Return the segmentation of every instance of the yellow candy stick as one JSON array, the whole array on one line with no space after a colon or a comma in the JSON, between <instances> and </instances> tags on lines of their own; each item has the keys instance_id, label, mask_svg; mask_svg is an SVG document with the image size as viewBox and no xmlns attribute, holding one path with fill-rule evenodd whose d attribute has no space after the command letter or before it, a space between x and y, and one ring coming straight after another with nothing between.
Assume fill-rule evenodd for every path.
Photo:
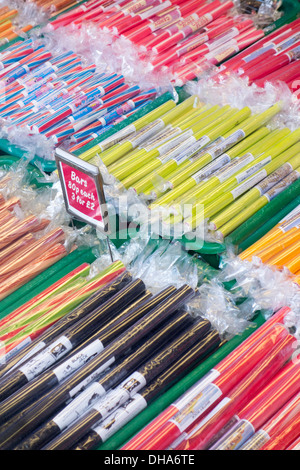
<instances>
[{"instance_id":1,"label":"yellow candy stick","mask_svg":"<svg viewBox=\"0 0 300 470\"><path fill-rule=\"evenodd\" d=\"M245 168L236 175L233 176L222 184L212 192L207 194L203 197L199 198L197 202L207 205L214 201L214 200L235 187L264 166L269 163L295 144L299 142L300 136L300 128L293 132L292 132L287 128L283 128L280 132L279 136L282 135L281 139L276 139L274 144L266 149L268 150L260 152L257 148L257 157L253 162L248 164Z\"/></svg>"},{"instance_id":2,"label":"yellow candy stick","mask_svg":"<svg viewBox=\"0 0 300 470\"><path fill-rule=\"evenodd\" d=\"M199 197L194 205L196 207L197 204L202 204L206 205L214 201L217 197L221 197L226 192L232 189L251 175L258 169L262 167L291 146L300 140L300 129L293 132L293 133L287 128L281 129L279 135L280 139L275 139L275 145L270 146L266 151L263 151L257 146L253 155L257 157L254 162L249 163L245 168L211 191ZM184 193L183 189L184 183L171 191L150 206L151 208L157 204L164 205L180 196ZM194 189L197 184L192 184L190 188ZM195 182L194 178L190 178L191 182Z\"/></svg>"},{"instance_id":3,"label":"yellow candy stick","mask_svg":"<svg viewBox=\"0 0 300 470\"><path fill-rule=\"evenodd\" d=\"M281 192L289 186L295 181L300 178L300 165L292 171L266 192L266 193L259 197L257 199L242 210L234 217L224 224L217 233L217 235L220 239L224 239L226 237L234 230L247 220L259 210L266 205L275 197ZM283 167L287 168L287 165L295 163L300 161L300 154L299 154L291 160L288 164L283 165Z\"/></svg>"},{"instance_id":4,"label":"yellow candy stick","mask_svg":"<svg viewBox=\"0 0 300 470\"><path fill-rule=\"evenodd\" d=\"M147 175L147 185L148 183L148 178L151 184L151 172L163 165L163 159L167 159L185 150L190 145L194 144L197 137L209 132L209 129L213 128L216 122L223 120L225 115L229 115L237 112L227 107L221 108L223 109L218 110L209 116L199 121L193 126L185 131L187 137L186 144L181 144L177 146L169 148L165 145L153 150L153 154L146 156L151 160L149 164L143 166L135 172L131 166L131 172L130 176L124 179L120 178L123 185L127 188L134 186L134 189L137 191L135 183L138 182ZM142 154L138 157L145 159ZM144 185L144 181L140 184ZM205 145L204 141L203 145Z\"/></svg>"},{"instance_id":5,"label":"yellow candy stick","mask_svg":"<svg viewBox=\"0 0 300 470\"><path fill-rule=\"evenodd\" d=\"M277 169L300 151L300 143L297 143L284 152L269 163L262 169L258 171L234 188L215 200L210 204L204 207L204 218L210 218L219 212L246 192L261 181L268 175ZM187 224L194 228L198 225L197 215L189 217L185 224Z\"/></svg>"},{"instance_id":6,"label":"yellow candy stick","mask_svg":"<svg viewBox=\"0 0 300 470\"><path fill-rule=\"evenodd\" d=\"M169 124L177 117L181 115L184 110L190 109L195 101L200 105L199 100L196 100L197 97L191 97L186 100L174 108L169 111L158 118L137 129L137 133L132 135L129 139L122 142L116 149L112 150L106 156L102 158L103 163L108 166L118 160L123 156L133 149L139 146L148 139L155 134L163 129ZM103 141L100 145L103 146ZM133 126L136 127L136 124Z\"/></svg>"},{"instance_id":7,"label":"yellow candy stick","mask_svg":"<svg viewBox=\"0 0 300 470\"><path fill-rule=\"evenodd\" d=\"M149 141L144 143L142 147L136 149L125 156L119 161L114 164L109 166L108 169L117 179L123 179L128 175L133 173L144 165L149 161L160 155L160 146L171 140L188 128L178 119L176 125L173 123L166 127L162 132L158 133L157 137L155 136ZM208 122L213 121L216 111L220 110L219 105L199 114L199 119L208 117Z\"/></svg>"},{"instance_id":8,"label":"yellow candy stick","mask_svg":"<svg viewBox=\"0 0 300 470\"><path fill-rule=\"evenodd\" d=\"M247 113L248 108L244 108L240 111L242 119L236 122L236 126L241 123L240 127L234 129L232 139L237 139L229 146L232 147L236 143L252 133L260 127L264 125L280 111L280 104L275 104L267 110L258 115L254 115L249 117L249 113ZM173 188L177 186L194 174L213 159L216 155L216 151L212 156L210 153L206 154L182 171L179 170L176 175L169 179L170 187ZM244 119L243 112L245 113L247 119ZM231 137L227 137L228 141L231 142ZM225 151L227 150L226 145L225 143Z\"/></svg>"},{"instance_id":9,"label":"yellow candy stick","mask_svg":"<svg viewBox=\"0 0 300 470\"><path fill-rule=\"evenodd\" d=\"M225 170L224 175L220 171L212 176L208 181L201 182L187 194L182 198L181 203L191 203L202 199L200 198L214 191L218 191L218 188L236 174L240 174L244 170L251 167L251 163L262 154L261 153L266 151L291 132L287 128L280 130L278 129L272 132L268 131L267 127L263 127L251 134L241 142L228 151L225 155L227 155L233 160L231 169ZM261 140L256 139L260 136L262 136ZM259 140L255 144L255 139ZM244 154L245 150L248 153Z\"/></svg>"},{"instance_id":10,"label":"yellow candy stick","mask_svg":"<svg viewBox=\"0 0 300 470\"><path fill-rule=\"evenodd\" d=\"M176 107L176 101L170 100L165 103L141 118L138 119L131 124L127 126L123 129L107 139L106 139L99 144L82 153L80 156L81 159L88 161L92 158L98 154L102 153L106 148L110 148L117 142L133 132L138 130L157 119L164 114Z\"/></svg>"}]
</instances>

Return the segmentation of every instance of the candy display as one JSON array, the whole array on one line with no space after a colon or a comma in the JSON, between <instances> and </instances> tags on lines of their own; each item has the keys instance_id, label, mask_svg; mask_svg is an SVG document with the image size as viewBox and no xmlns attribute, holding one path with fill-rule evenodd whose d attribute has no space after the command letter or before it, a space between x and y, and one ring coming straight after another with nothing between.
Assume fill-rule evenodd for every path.
<instances>
[{"instance_id":1,"label":"candy display","mask_svg":"<svg viewBox=\"0 0 300 470\"><path fill-rule=\"evenodd\" d=\"M300 3L296 0L35 0L1 0L0 11L0 450L18 451L99 450L105 465L120 456L119 464L154 462L178 464L201 458L200 450L298 450L300 446L299 408L300 270L300 121L299 95Z\"/></svg>"}]
</instances>

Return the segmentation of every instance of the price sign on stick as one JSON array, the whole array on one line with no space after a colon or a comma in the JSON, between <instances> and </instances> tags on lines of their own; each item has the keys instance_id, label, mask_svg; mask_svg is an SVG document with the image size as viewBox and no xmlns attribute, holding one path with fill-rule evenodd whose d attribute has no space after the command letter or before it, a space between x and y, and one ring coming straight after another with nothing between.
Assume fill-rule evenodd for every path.
<instances>
[{"instance_id":1,"label":"price sign on stick","mask_svg":"<svg viewBox=\"0 0 300 470\"><path fill-rule=\"evenodd\" d=\"M98 167L80 159L60 148L56 148L55 155L58 172L61 183L67 212L75 219L82 221L94 227L103 233L108 236L110 232L108 216L102 178L100 171ZM108 244L110 249L109 239Z\"/></svg>"}]
</instances>

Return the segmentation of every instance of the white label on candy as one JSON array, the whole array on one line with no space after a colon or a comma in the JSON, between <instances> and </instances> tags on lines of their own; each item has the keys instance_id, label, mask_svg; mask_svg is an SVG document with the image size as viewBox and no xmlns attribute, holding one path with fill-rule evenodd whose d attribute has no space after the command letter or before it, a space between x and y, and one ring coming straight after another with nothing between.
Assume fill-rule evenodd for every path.
<instances>
[{"instance_id":1,"label":"white label on candy","mask_svg":"<svg viewBox=\"0 0 300 470\"><path fill-rule=\"evenodd\" d=\"M111 365L115 362L115 357L111 357L110 359L88 376L81 382L79 384L69 391L69 396L72 398L77 395L81 392L86 388L93 382L97 380L99 380L99 378L108 368Z\"/></svg>"},{"instance_id":2,"label":"white label on candy","mask_svg":"<svg viewBox=\"0 0 300 470\"><path fill-rule=\"evenodd\" d=\"M58 382L60 382L77 370L102 351L105 348L100 340L96 340L86 347L79 351L70 358L64 362L59 366L53 369L53 372L57 378Z\"/></svg>"},{"instance_id":3,"label":"white label on candy","mask_svg":"<svg viewBox=\"0 0 300 470\"><path fill-rule=\"evenodd\" d=\"M129 379L123 382L118 388L113 390L102 400L95 404L93 408L101 414L102 418L106 418L115 408L121 406L136 393L142 389L146 385L146 381L144 377L140 373L136 372L131 375Z\"/></svg>"},{"instance_id":4,"label":"white label on candy","mask_svg":"<svg viewBox=\"0 0 300 470\"><path fill-rule=\"evenodd\" d=\"M219 169L225 165L230 162L230 158L228 155L224 154L218 158L214 161L207 165L192 176L192 177L196 182L197 184L205 178L212 174Z\"/></svg>"},{"instance_id":5,"label":"white label on candy","mask_svg":"<svg viewBox=\"0 0 300 470\"><path fill-rule=\"evenodd\" d=\"M145 399L140 395L136 394L133 398L127 401L125 405L121 406L106 419L105 419L101 425L93 427L93 431L97 433L103 442L107 441L108 439L140 412L147 407L147 403Z\"/></svg>"},{"instance_id":6,"label":"white label on candy","mask_svg":"<svg viewBox=\"0 0 300 470\"><path fill-rule=\"evenodd\" d=\"M256 164L252 166L238 175L236 176L236 180L239 184L240 183L244 181L249 177L255 173L271 161L271 157L267 157L267 158Z\"/></svg>"},{"instance_id":7,"label":"white label on candy","mask_svg":"<svg viewBox=\"0 0 300 470\"><path fill-rule=\"evenodd\" d=\"M32 381L35 377L48 368L69 352L72 348L72 344L67 337L63 336L57 340L47 347L34 357L31 359L19 369L26 377L28 381Z\"/></svg>"},{"instance_id":8,"label":"white label on candy","mask_svg":"<svg viewBox=\"0 0 300 470\"><path fill-rule=\"evenodd\" d=\"M93 383L60 412L60 413L53 418L53 420L60 429L62 431L81 416L106 394L106 391L100 383L96 382Z\"/></svg>"},{"instance_id":9,"label":"white label on candy","mask_svg":"<svg viewBox=\"0 0 300 470\"><path fill-rule=\"evenodd\" d=\"M252 177L241 184L236 188L231 191L231 193L234 199L236 199L254 186L264 178L268 175L267 174L266 170L261 170L260 172L256 174Z\"/></svg>"},{"instance_id":10,"label":"white label on candy","mask_svg":"<svg viewBox=\"0 0 300 470\"><path fill-rule=\"evenodd\" d=\"M186 404L184 408L182 409L170 420L180 431L182 433L212 405L221 397L222 393L220 389L214 383L208 383L206 387L193 397L190 402Z\"/></svg>"}]
</instances>

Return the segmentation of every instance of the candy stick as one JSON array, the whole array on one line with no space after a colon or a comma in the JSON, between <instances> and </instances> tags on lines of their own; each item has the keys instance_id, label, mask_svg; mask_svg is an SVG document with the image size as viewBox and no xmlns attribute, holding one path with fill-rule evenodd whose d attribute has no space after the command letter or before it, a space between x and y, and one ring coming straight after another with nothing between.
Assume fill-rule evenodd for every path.
<instances>
[{"instance_id":1,"label":"candy stick","mask_svg":"<svg viewBox=\"0 0 300 470\"><path fill-rule=\"evenodd\" d=\"M27 264L33 259L41 254L56 243L64 241L65 235L62 229L56 229L51 232L38 240L20 252L18 258L11 261L0 267L0 283L9 276L16 273L16 271L23 267Z\"/></svg>"},{"instance_id":2,"label":"candy stick","mask_svg":"<svg viewBox=\"0 0 300 470\"><path fill-rule=\"evenodd\" d=\"M218 105L217 105L207 109L205 106L199 109L192 109L186 112L184 112L176 119L169 124L160 132L145 142L144 144L128 154L114 164L108 166L109 171L118 179L122 175L123 179L134 170L140 168L145 163L157 157L160 157L164 152L164 147L160 147L168 141L172 142L172 138L178 136L185 131L189 131L189 126L201 121L204 127L207 125L212 124L213 120L218 118L218 116L223 116L226 111L228 111L229 107L224 107L221 110ZM123 172L119 174L122 169Z\"/></svg>"},{"instance_id":3,"label":"candy stick","mask_svg":"<svg viewBox=\"0 0 300 470\"><path fill-rule=\"evenodd\" d=\"M287 161L299 152L298 144L296 144L287 150L268 163L268 160L262 160L264 164L260 167L259 171L251 172L252 176L248 177L249 173L246 169L241 175L242 182L238 184L234 184L231 187L233 180L228 180L222 188L222 194L215 193L213 198L209 199L206 198L206 201L202 200L205 205L204 209L205 217L211 217L256 185L271 173L280 167L282 163ZM186 221L188 229L197 225L199 221L196 214L195 218L192 214ZM223 193L223 188L230 186L231 190L227 192ZM240 181L240 175L233 178ZM257 166L254 166L254 170L256 170ZM246 174L247 178L243 178Z\"/></svg>"},{"instance_id":4,"label":"candy stick","mask_svg":"<svg viewBox=\"0 0 300 470\"><path fill-rule=\"evenodd\" d=\"M274 429L272 429L272 435L271 439L262 446L260 450L284 450L293 443L293 442L299 435L300 424L299 417L299 403L294 402L293 407L290 408L289 413L287 417L283 417L282 421L279 421ZM282 427L280 430L280 423Z\"/></svg>"},{"instance_id":5,"label":"candy stick","mask_svg":"<svg viewBox=\"0 0 300 470\"><path fill-rule=\"evenodd\" d=\"M243 408L249 400L249 398L260 392L263 387L278 373L285 363L292 355L295 345L295 338L289 334L286 338L279 342L261 362L228 394L228 400L226 397L217 408L209 414L206 419L199 423L198 428L193 431L186 439L185 448L189 448L195 450L203 449L209 447L209 443L214 437L231 418Z\"/></svg>"},{"instance_id":6,"label":"candy stick","mask_svg":"<svg viewBox=\"0 0 300 470\"><path fill-rule=\"evenodd\" d=\"M85 290L80 297L78 302L77 307L73 307L73 301L77 302L76 296L72 302L69 312L53 326L41 335L39 339L25 344L24 348L12 359L7 362L0 370L2 376L15 368L17 364L20 364L48 345L55 337L63 332L67 328L71 326L77 321L81 319L96 307L100 302L104 302L124 287L131 281L131 277L128 272L124 272L124 266L119 262L115 262L100 274L102 275L102 285L98 286L95 291L93 281Z\"/></svg>"},{"instance_id":7,"label":"candy stick","mask_svg":"<svg viewBox=\"0 0 300 470\"><path fill-rule=\"evenodd\" d=\"M251 260L251 256L257 252L261 251L265 247L270 245L276 242L277 237L281 237L284 232L285 234L287 230L293 231L297 230L297 223L300 223L300 206L295 206L297 207L284 218L285 219L280 220L278 224L259 240L253 244L247 249L240 253L239 256L242 259L246 259Z\"/></svg>"},{"instance_id":8,"label":"candy stick","mask_svg":"<svg viewBox=\"0 0 300 470\"><path fill-rule=\"evenodd\" d=\"M116 143L132 133L137 131L143 127L147 123L153 122L154 120L158 118L169 110L175 107L175 103L173 100L169 100L169 101L160 106L146 115L146 116L139 119L129 126L126 127L117 133L107 139L106 139L99 144L93 147L80 155L80 158L84 160L89 160L95 156L99 153L101 153L106 149L112 147Z\"/></svg>"},{"instance_id":9,"label":"candy stick","mask_svg":"<svg viewBox=\"0 0 300 470\"><path fill-rule=\"evenodd\" d=\"M210 227L213 231L217 229L229 220L229 218L232 218L249 205L256 202L261 197L282 180L283 180L282 190L283 190L286 182L285 178L292 173L294 178L297 173L293 174L295 170L299 167L300 161L300 154L296 153L293 157L288 159L287 162L280 165L275 170L270 172L268 176L263 179L260 183L247 191L244 195L240 197L226 209L217 214L210 222ZM290 181L290 185L295 180L291 176ZM265 197L268 201L268 196ZM281 156L277 158L281 158ZM276 158L275 160L277 164Z\"/></svg>"},{"instance_id":10,"label":"candy stick","mask_svg":"<svg viewBox=\"0 0 300 470\"><path fill-rule=\"evenodd\" d=\"M222 377L226 370L240 358L240 361L249 352L251 353L253 347L267 332L269 328L278 323L283 323L285 316L290 312L290 308L282 308L271 317L259 328L254 332L218 364L204 377L194 384L187 392L190 395L186 395L187 399L184 403L193 399L193 388L196 394L208 383L213 382L216 376ZM161 427L178 412L182 409L180 405L180 399L171 405L126 444L121 450L137 450L141 448L148 439L160 432Z\"/></svg>"},{"instance_id":11,"label":"candy stick","mask_svg":"<svg viewBox=\"0 0 300 470\"><path fill-rule=\"evenodd\" d=\"M300 437L296 439L285 449L288 450L299 450L299 445Z\"/></svg>"},{"instance_id":12,"label":"candy stick","mask_svg":"<svg viewBox=\"0 0 300 470\"><path fill-rule=\"evenodd\" d=\"M284 429L286 425L298 418L299 412L300 394L298 392L280 409L265 423L257 431L241 448L240 450L259 450L273 438L280 429Z\"/></svg>"},{"instance_id":13,"label":"candy stick","mask_svg":"<svg viewBox=\"0 0 300 470\"><path fill-rule=\"evenodd\" d=\"M299 390L299 386L297 382L297 376L299 372L299 362L292 360L278 372L271 382L264 387L261 392L256 395L235 418L238 422L227 433L210 448L210 450L237 450L257 431L285 405Z\"/></svg>"},{"instance_id":14,"label":"candy stick","mask_svg":"<svg viewBox=\"0 0 300 470\"><path fill-rule=\"evenodd\" d=\"M5 230L1 230L1 234L0 249L4 248L8 245L24 235L39 227L40 222L38 220L35 216L29 216L23 220L16 223L14 225L12 228L10 226L7 231L3 225L4 229Z\"/></svg>"},{"instance_id":15,"label":"candy stick","mask_svg":"<svg viewBox=\"0 0 300 470\"><path fill-rule=\"evenodd\" d=\"M188 390L181 398L166 411L167 414L172 413L172 418L166 420L163 418L164 423L160 422L160 431L156 427L156 432L151 431L151 435L148 435L143 441L139 440L139 444L137 448L140 450L147 449L165 449L183 433L188 428L197 420L205 415L225 397L230 393L230 390L237 386L264 357L278 344L288 335L282 326L278 325L270 327L262 336L252 343L248 351L248 357L249 363L247 363L246 354L242 351L240 357L236 356L229 357L227 363L223 361L218 365L215 373L214 370ZM189 410L195 410L190 413Z\"/></svg>"},{"instance_id":16,"label":"candy stick","mask_svg":"<svg viewBox=\"0 0 300 470\"><path fill-rule=\"evenodd\" d=\"M69 287L65 289L63 293L55 295L54 297L49 300L42 303L42 305L36 307L25 315L20 318L5 324L1 331L1 337L3 342L5 342L5 348L6 350L8 345L11 352L14 348L11 343L14 343L18 340L14 337L22 330L28 327L28 332L36 320L48 321L49 317L52 324L52 319L49 315L46 319L45 316L51 311L66 304L76 289L82 288L86 281L82 279L76 279ZM12 355L7 353L6 360L8 360ZM15 354L17 349L12 352Z\"/></svg>"},{"instance_id":17,"label":"candy stick","mask_svg":"<svg viewBox=\"0 0 300 470\"><path fill-rule=\"evenodd\" d=\"M216 158L212 163L208 165L198 172L198 176L199 182L197 186L191 190L187 192L183 198L175 200L172 207L175 211L176 206L176 202L187 203L193 203L197 200L201 200L201 196L211 193L211 191L216 189L223 183L229 179L232 175L241 173L242 169L247 167L250 162L255 160L258 155L261 155L261 152L271 147L275 142L280 140L286 134L283 129L282 132L278 130L270 132L266 127L262 127L227 151L226 154ZM215 165L218 169L218 161L224 160L232 163L227 164L222 172L222 168L216 172L214 171L209 179L205 182L206 176L206 168Z\"/></svg>"},{"instance_id":18,"label":"candy stick","mask_svg":"<svg viewBox=\"0 0 300 470\"><path fill-rule=\"evenodd\" d=\"M47 289L42 292L29 301L6 316L0 321L0 327L2 332L4 327L5 328L9 327L21 318L24 317L37 308L44 307L47 302L51 302L60 294L68 289L78 278L86 276L89 272L90 267L86 262L80 266L72 271Z\"/></svg>"},{"instance_id":19,"label":"candy stick","mask_svg":"<svg viewBox=\"0 0 300 470\"><path fill-rule=\"evenodd\" d=\"M134 372L137 367L148 359L150 355L155 353L154 346L161 348L170 341L166 334L172 332L177 338L179 334L179 325L185 331L191 322L191 317L185 312L176 314L169 324L162 327L157 332L152 334L146 342L124 358L107 374L104 377L94 381L89 387L83 389L81 393L77 394L70 404L67 406L49 422L44 425L36 435L34 447L39 447L48 442L59 434L72 424L74 420L80 417L95 403L101 398L108 394L113 387L119 386L122 382L130 373ZM26 447L26 440L21 445ZM145 306L148 304L144 302Z\"/></svg>"},{"instance_id":20,"label":"candy stick","mask_svg":"<svg viewBox=\"0 0 300 470\"><path fill-rule=\"evenodd\" d=\"M7 438L3 435L1 436L2 442L1 447L10 447L21 439L40 424L46 420L49 416L54 414L57 409L70 398L69 392L91 374L110 359L124 352L129 348L145 337L165 320L169 319L168 318L194 295L194 290L187 286L182 286L161 305L154 309L135 324L138 328L133 327L126 331L121 335L85 366L73 374L69 380L58 386L49 394L37 401L34 405L34 409L26 412L26 417L32 416L29 420L18 422L18 429L13 425L8 427L5 431ZM47 407L40 406L44 400L47 400Z\"/></svg>"},{"instance_id":21,"label":"candy stick","mask_svg":"<svg viewBox=\"0 0 300 470\"><path fill-rule=\"evenodd\" d=\"M135 322L138 317L132 313L144 306L144 313L148 313L144 303L152 296L149 292L141 295L137 300L133 300L125 309L126 303L122 311L123 317L120 323L120 315L111 317L109 323L104 321L103 326L90 338L82 343L64 358L57 362L54 368L50 367L35 380L31 382L31 386L24 386L24 393L21 398L26 407L32 402L33 395L38 397L41 396L63 381L69 376L73 374L83 366L91 359L98 354L103 351L105 347L111 343L118 335L123 333L129 326ZM27 362L20 368L24 371L27 366L29 368L32 361ZM56 344L63 344L56 341ZM111 363L116 359L112 358ZM119 308L114 315L119 312Z\"/></svg>"},{"instance_id":22,"label":"candy stick","mask_svg":"<svg viewBox=\"0 0 300 470\"><path fill-rule=\"evenodd\" d=\"M242 223L267 204L275 197L279 194L286 188L293 184L300 176L300 167L298 167L267 191L247 208L243 209L240 214L237 215L223 225L221 227L218 231L218 235L222 234L222 237L228 236L229 232L230 233ZM259 187L263 186L266 181L267 184L267 178L265 178L259 186ZM216 225L216 219L214 219L214 222L211 222L215 228ZM277 171L269 176L276 175ZM232 212L229 205L228 211ZM250 190L248 193L250 197Z\"/></svg>"},{"instance_id":23,"label":"candy stick","mask_svg":"<svg viewBox=\"0 0 300 470\"><path fill-rule=\"evenodd\" d=\"M78 410L80 415L84 413L84 407L89 406L100 396L114 386L118 385L134 368L140 364L143 358L148 356L147 352L153 351L154 345L162 347L168 339L165 334L173 332L178 334L178 326L186 327L191 321L190 316L184 312L174 317L168 324L157 332L142 345L129 355L121 359L121 363L115 367L102 379L98 380L94 373L92 377L91 382L97 381L94 385L87 387L88 383L84 382L72 390L71 395L73 397L72 406L68 405L57 415L55 420L45 424L44 429L38 433L38 437L35 443L35 447L44 443L46 438L46 442L57 435L57 431L60 432L55 422L61 423L62 430L74 421L74 406L79 406ZM94 337L98 337L103 336L104 342L108 342L109 338L113 338L123 331L135 321L134 319L142 318L148 311L158 305L175 290L172 288L168 288L150 299L151 294L149 293L143 297L143 301L135 304L118 315L115 320L110 322L101 328ZM91 389L99 388L98 393L90 395ZM43 436L45 427L47 428L46 432L46 436ZM91 344L92 338L86 344ZM80 351L84 345L82 346L76 350ZM112 365L114 362L114 358L112 358ZM92 402L88 405L91 398Z\"/></svg>"},{"instance_id":24,"label":"candy stick","mask_svg":"<svg viewBox=\"0 0 300 470\"><path fill-rule=\"evenodd\" d=\"M295 227L295 230L291 229L285 233L284 232L275 239L275 241L271 242L269 246L263 248L255 253L255 256L262 260L265 264L269 258L270 258L280 251L281 251L297 240L299 238L299 234L298 227Z\"/></svg>"},{"instance_id":25,"label":"candy stick","mask_svg":"<svg viewBox=\"0 0 300 470\"><path fill-rule=\"evenodd\" d=\"M208 332L210 325L207 320L199 319L195 324L187 328L183 328L183 333L179 335L172 341L168 341L164 348L156 354L152 351L152 355L149 360L144 361L141 367L132 372L119 386L111 390L107 395L103 397L94 404L91 410L87 413L76 423L76 427L84 424L83 430L76 435L76 440L80 439L84 434L86 429L88 429L98 422L102 421L110 414L125 403L160 374L164 371L184 354L187 353L187 349L194 346L197 339L200 341L205 337ZM61 436L53 442L53 440L48 447L52 449L61 449L69 447L63 436ZM68 443L69 442L69 431L68 433Z\"/></svg>"},{"instance_id":26,"label":"candy stick","mask_svg":"<svg viewBox=\"0 0 300 470\"><path fill-rule=\"evenodd\" d=\"M180 377L183 373L185 363L188 371L192 366L193 362L198 354L197 350L201 349L202 341L195 347L191 351L174 364L147 387L122 406L118 408L118 410L105 420L100 425L95 427L80 441L75 445L73 444L72 449L80 450L93 448L96 445L106 441L122 427L132 420L138 413L149 405L173 383L175 378ZM212 333L207 336L204 340L206 343L205 347L208 347L211 341L213 342Z\"/></svg>"}]
</instances>

